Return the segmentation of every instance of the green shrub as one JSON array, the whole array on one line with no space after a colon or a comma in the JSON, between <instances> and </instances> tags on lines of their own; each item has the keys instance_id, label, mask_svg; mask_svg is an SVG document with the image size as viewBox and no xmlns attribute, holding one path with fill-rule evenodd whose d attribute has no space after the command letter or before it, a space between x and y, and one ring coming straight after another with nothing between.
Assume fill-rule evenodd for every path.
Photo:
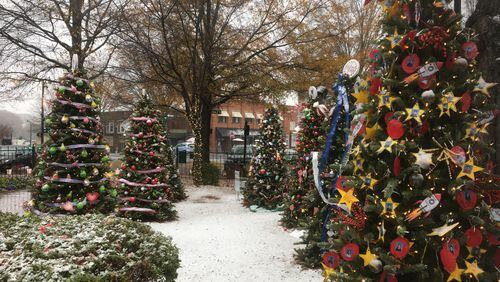
<instances>
[{"instance_id":1,"label":"green shrub","mask_svg":"<svg viewBox=\"0 0 500 282\"><path fill-rule=\"evenodd\" d=\"M153 231L148 225L121 218L93 214L77 216L51 217L39 218L34 216L28 217L21 217L12 214L0 213L0 257L2 261L0 265L0 281L175 281L180 263L178 255L178 249L171 244L171 239Z\"/></svg>"},{"instance_id":2,"label":"green shrub","mask_svg":"<svg viewBox=\"0 0 500 282\"><path fill-rule=\"evenodd\" d=\"M211 163L207 164L204 164L201 171L202 175L202 184L205 185L211 185L218 186L219 182L220 172L219 168L215 165Z\"/></svg>"},{"instance_id":3,"label":"green shrub","mask_svg":"<svg viewBox=\"0 0 500 282\"><path fill-rule=\"evenodd\" d=\"M1 176L0 179L0 192L3 191L9 191L21 189L30 189L34 187L35 183L35 179L33 176L29 175L16 175L14 176Z\"/></svg>"}]
</instances>

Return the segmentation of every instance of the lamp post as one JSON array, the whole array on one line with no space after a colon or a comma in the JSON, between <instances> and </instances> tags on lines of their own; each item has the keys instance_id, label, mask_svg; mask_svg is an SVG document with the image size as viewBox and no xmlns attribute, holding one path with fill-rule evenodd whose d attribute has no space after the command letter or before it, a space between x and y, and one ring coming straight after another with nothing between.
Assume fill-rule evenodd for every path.
<instances>
[{"instance_id":1,"label":"lamp post","mask_svg":"<svg viewBox=\"0 0 500 282\"><path fill-rule=\"evenodd\" d=\"M42 85L41 102L41 119L40 123L41 131L40 136L41 144L39 145L43 145L44 141L45 126L44 121L45 117L44 116L44 97L45 81L42 81Z\"/></svg>"}]
</instances>

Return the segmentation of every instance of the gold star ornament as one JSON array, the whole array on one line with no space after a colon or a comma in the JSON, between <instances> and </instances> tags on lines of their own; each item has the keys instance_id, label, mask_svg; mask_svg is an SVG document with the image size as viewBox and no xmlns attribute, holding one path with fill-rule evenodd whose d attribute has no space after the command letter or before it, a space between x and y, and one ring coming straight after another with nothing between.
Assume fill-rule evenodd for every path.
<instances>
[{"instance_id":1,"label":"gold star ornament","mask_svg":"<svg viewBox=\"0 0 500 282\"><path fill-rule=\"evenodd\" d=\"M461 276L464 271L464 269L460 269L457 265L455 269L452 273L451 273L446 282L457 281L461 282Z\"/></svg>"},{"instance_id":2,"label":"gold star ornament","mask_svg":"<svg viewBox=\"0 0 500 282\"><path fill-rule=\"evenodd\" d=\"M376 255L371 253L370 248L368 248L365 254L360 254L359 256L363 259L364 263L364 266L368 266L373 260L377 259L377 257Z\"/></svg>"},{"instance_id":3,"label":"gold star ornament","mask_svg":"<svg viewBox=\"0 0 500 282\"><path fill-rule=\"evenodd\" d=\"M483 170L483 168L476 166L475 166L473 161L471 157L469 160L462 165L462 169L457 178L465 177L465 176L473 180L475 180L475 172L478 172Z\"/></svg>"},{"instance_id":4,"label":"gold star ornament","mask_svg":"<svg viewBox=\"0 0 500 282\"><path fill-rule=\"evenodd\" d=\"M352 204L359 201L354 195L354 189L350 189L346 192L342 190L338 189L337 191L340 193L341 197L341 198L338 203L339 204L345 204L350 212L352 205Z\"/></svg>"},{"instance_id":5,"label":"gold star ornament","mask_svg":"<svg viewBox=\"0 0 500 282\"><path fill-rule=\"evenodd\" d=\"M392 137L386 137L388 138L384 141L380 141L381 145L381 146L377 151L378 155L379 154L385 151L392 152L392 147L398 143L391 138Z\"/></svg>"},{"instance_id":6,"label":"gold star ornament","mask_svg":"<svg viewBox=\"0 0 500 282\"><path fill-rule=\"evenodd\" d=\"M486 134L488 133L486 129L489 124L490 123L485 123L484 125L480 126L477 125L477 123L470 123L469 126L470 127L466 129L466 134L465 138L469 138L474 141L477 141L479 138L479 134L482 133Z\"/></svg>"},{"instance_id":7,"label":"gold star ornament","mask_svg":"<svg viewBox=\"0 0 500 282\"><path fill-rule=\"evenodd\" d=\"M384 214L388 214L391 216L395 217L396 215L395 210L399 204L400 203L397 203L393 202L392 198L390 198L385 201L383 201L381 202L383 209L381 213L382 215Z\"/></svg>"},{"instance_id":8,"label":"gold star ornament","mask_svg":"<svg viewBox=\"0 0 500 282\"><path fill-rule=\"evenodd\" d=\"M485 271L478 267L477 262L478 261L475 261L472 263L467 262L469 261L465 261L466 266L465 273L466 274L472 274L479 282L479 280L478 276Z\"/></svg>"},{"instance_id":9,"label":"gold star ornament","mask_svg":"<svg viewBox=\"0 0 500 282\"><path fill-rule=\"evenodd\" d=\"M357 91L351 95L354 96L356 100L355 104L365 104L369 102L370 98L369 92L366 90L359 90L361 91Z\"/></svg>"},{"instance_id":10,"label":"gold star ornament","mask_svg":"<svg viewBox=\"0 0 500 282\"><path fill-rule=\"evenodd\" d=\"M393 34L393 35L385 37L387 38L385 39L389 41L391 45L391 49L394 49L401 41L403 37L402 36L398 34L397 29L396 29Z\"/></svg>"},{"instance_id":11,"label":"gold star ornament","mask_svg":"<svg viewBox=\"0 0 500 282\"><path fill-rule=\"evenodd\" d=\"M354 159L353 158L354 169L354 173L356 173L358 171L364 171L363 169L364 159L363 159L359 156Z\"/></svg>"},{"instance_id":12,"label":"gold star ornament","mask_svg":"<svg viewBox=\"0 0 500 282\"><path fill-rule=\"evenodd\" d=\"M420 148L418 152L416 153L412 153L412 154L416 159L415 164L416 164L422 168L424 169L428 169L432 164L433 166L432 153L430 153L430 150L424 150Z\"/></svg>"},{"instance_id":13,"label":"gold star ornament","mask_svg":"<svg viewBox=\"0 0 500 282\"><path fill-rule=\"evenodd\" d=\"M424 111L420 109L418 103L417 103L412 107L414 108L406 108L407 116L406 120L405 121L411 120L412 119L416 121L420 124L422 123L421 119L421 115L425 112Z\"/></svg>"},{"instance_id":14,"label":"gold star ornament","mask_svg":"<svg viewBox=\"0 0 500 282\"><path fill-rule=\"evenodd\" d=\"M489 97L490 96L489 91L490 88L498 84L496 83L489 83L484 80L482 76L481 76L478 81L477 84L473 90L473 92L480 92L484 94Z\"/></svg>"},{"instance_id":15,"label":"gold star ornament","mask_svg":"<svg viewBox=\"0 0 500 282\"><path fill-rule=\"evenodd\" d=\"M439 109L441 110L440 117L445 114L449 116L451 115L451 111L457 112L456 104L460 99L459 97L455 97L452 92L447 92L441 99L441 104L438 105Z\"/></svg>"},{"instance_id":16,"label":"gold star ornament","mask_svg":"<svg viewBox=\"0 0 500 282\"><path fill-rule=\"evenodd\" d=\"M372 190L374 189L374 185L379 181L371 177L371 174L369 174L362 178L362 187L364 188L366 187Z\"/></svg>"},{"instance_id":17,"label":"gold star ornament","mask_svg":"<svg viewBox=\"0 0 500 282\"><path fill-rule=\"evenodd\" d=\"M386 107L389 109L393 108L392 107L392 103L395 99L396 98L389 96L391 95L386 92L384 92L384 94L378 96L379 98L378 108Z\"/></svg>"},{"instance_id":18,"label":"gold star ornament","mask_svg":"<svg viewBox=\"0 0 500 282\"><path fill-rule=\"evenodd\" d=\"M375 135L378 129L380 128L376 122L372 127L366 127L366 131L365 133L364 140L368 140L373 138Z\"/></svg>"},{"instance_id":19,"label":"gold star ornament","mask_svg":"<svg viewBox=\"0 0 500 282\"><path fill-rule=\"evenodd\" d=\"M458 222L451 225L446 224L440 227L436 228L434 228L432 232L427 234L429 236L437 236L441 237L456 227L459 223Z\"/></svg>"}]
</instances>

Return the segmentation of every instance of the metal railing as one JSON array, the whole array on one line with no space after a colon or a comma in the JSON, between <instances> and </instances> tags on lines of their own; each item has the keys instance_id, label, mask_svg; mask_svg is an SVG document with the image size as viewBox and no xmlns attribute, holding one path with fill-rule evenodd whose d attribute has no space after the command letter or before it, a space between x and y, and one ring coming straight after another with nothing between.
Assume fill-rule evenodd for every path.
<instances>
[{"instance_id":1,"label":"metal railing","mask_svg":"<svg viewBox=\"0 0 500 282\"><path fill-rule=\"evenodd\" d=\"M9 145L5 145L0 147L0 174L5 175L21 175L30 174L32 169L35 165L36 161L36 146L23 146Z\"/></svg>"}]
</instances>

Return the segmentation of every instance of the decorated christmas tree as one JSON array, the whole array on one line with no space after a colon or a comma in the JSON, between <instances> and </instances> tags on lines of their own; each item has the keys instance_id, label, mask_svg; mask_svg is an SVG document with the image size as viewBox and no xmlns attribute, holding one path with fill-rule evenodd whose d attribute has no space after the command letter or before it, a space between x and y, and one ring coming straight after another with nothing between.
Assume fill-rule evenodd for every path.
<instances>
[{"instance_id":1,"label":"decorated christmas tree","mask_svg":"<svg viewBox=\"0 0 500 282\"><path fill-rule=\"evenodd\" d=\"M249 170L249 178L243 191L245 206L256 206L268 209L275 209L282 207L282 197L286 175L286 169L282 156L284 152L285 146L283 139L282 118L280 117L277 109L273 107L268 107L265 112L259 132L261 137L256 141L256 150L251 162Z\"/></svg>"},{"instance_id":2,"label":"decorated christmas tree","mask_svg":"<svg viewBox=\"0 0 500 282\"><path fill-rule=\"evenodd\" d=\"M186 199L187 197L177 166L175 164L174 153L170 144L167 139L164 143L165 168L167 172L168 185L171 189L173 194L173 199L172 197L173 202L178 202Z\"/></svg>"},{"instance_id":3,"label":"decorated christmas tree","mask_svg":"<svg viewBox=\"0 0 500 282\"><path fill-rule=\"evenodd\" d=\"M494 84L486 83L475 71L477 51L472 31L461 29L459 16L449 9L447 1L421 0L379 1L385 11L383 29L387 35L370 55L371 65L370 75L363 84L365 88L358 93L360 119L366 118L366 132L353 156L353 175L346 177L346 189L338 189L332 194L328 223L328 247L323 254L323 262L329 281L463 281L498 281L499 252L498 247L498 191L486 167L491 167L492 150L485 135L487 127L493 117L488 89Z\"/></svg>"},{"instance_id":4,"label":"decorated christmas tree","mask_svg":"<svg viewBox=\"0 0 500 282\"><path fill-rule=\"evenodd\" d=\"M165 127L161 120L161 112L154 107L152 100L143 92L130 118L131 125L130 136L125 149L123 162L121 167L119 195L120 202L119 212L125 216L133 219L162 221L176 219L176 214L172 204L174 195L169 183L170 170L168 168L168 158L172 151L166 150L167 144Z\"/></svg>"},{"instance_id":5,"label":"decorated christmas tree","mask_svg":"<svg viewBox=\"0 0 500 282\"><path fill-rule=\"evenodd\" d=\"M298 156L298 160L291 164L291 174L288 181L289 185L284 197L284 210L281 221L283 226L289 228L306 228L309 224L311 220L319 211L321 207L317 200L321 201L320 197L308 197L308 195L317 195L312 172L312 165L311 152L323 149L327 127L327 122L325 122L325 115L328 115L328 109L323 102L326 100L327 88L320 86L318 91L315 87L311 87L309 91L309 98L308 103L303 104L302 116L300 124L300 129L296 143L296 148Z\"/></svg>"},{"instance_id":6,"label":"decorated christmas tree","mask_svg":"<svg viewBox=\"0 0 500 282\"><path fill-rule=\"evenodd\" d=\"M109 212L113 210L117 191L109 187L109 146L103 141L102 128L98 115L99 96L94 91L93 83L85 78L85 73L81 71L74 71L61 77L59 87L55 89L56 97L52 102L52 111L45 120L45 124L49 129L50 139L45 143L37 166L38 180L37 187L33 193L34 208L42 212L61 213Z\"/></svg>"},{"instance_id":7,"label":"decorated christmas tree","mask_svg":"<svg viewBox=\"0 0 500 282\"><path fill-rule=\"evenodd\" d=\"M309 218L304 223L306 233L302 238L302 242L305 246L296 250L296 257L299 263L308 267L316 267L320 266L321 250L323 246L328 244L324 242L324 235L323 220L329 208L321 196L315 183L313 165L313 152L318 152L318 162L323 159L323 154L327 152L328 157L324 159L325 165L321 172L318 176L321 181L318 184L325 197L328 197L332 187L338 187L342 188L344 184L344 178L336 179L334 177L339 171L341 161L344 156L346 149L346 132L348 132L347 126L350 120L346 112L345 102L352 106L351 99L349 95L352 91L352 86L354 83L355 74L351 74L352 78L342 75L341 80L333 86L333 93L324 96L323 103L315 106L316 111L321 119L326 120L323 124L323 131L325 135L317 145L308 152L309 161L308 165L310 178L309 179L312 189L308 190L303 199L303 204L309 212ZM327 139L331 140L329 147L325 150L325 144ZM346 99L341 102L337 99L345 95ZM327 105L336 105L329 112ZM326 88L319 87L321 90L326 92ZM339 91L342 86L343 90Z\"/></svg>"}]
</instances>

